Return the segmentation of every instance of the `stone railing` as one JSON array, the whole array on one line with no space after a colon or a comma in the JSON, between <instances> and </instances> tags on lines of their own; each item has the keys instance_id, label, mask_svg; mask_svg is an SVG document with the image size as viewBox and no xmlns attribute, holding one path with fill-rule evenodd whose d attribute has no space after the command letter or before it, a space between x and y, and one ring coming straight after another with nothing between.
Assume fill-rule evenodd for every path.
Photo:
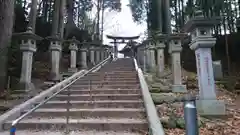
<instances>
[{"instance_id":1,"label":"stone railing","mask_svg":"<svg viewBox=\"0 0 240 135\"><path fill-rule=\"evenodd\" d=\"M57 94L64 90L65 88L69 86L73 83L79 79L83 77L89 73L97 70L101 68L98 67L102 67L105 64L110 60L110 57L108 57L108 58L101 62L97 65L88 71L84 70L82 70L76 73L57 84L46 90L42 92L38 95L17 106L0 116L0 126L1 126L0 130L3 130L3 126L5 122L10 120L19 119L20 116L21 118L21 113L25 111L30 109L33 110L37 106L43 102L47 103L44 101L46 100L53 95L57 93Z\"/></svg>"},{"instance_id":2,"label":"stone railing","mask_svg":"<svg viewBox=\"0 0 240 135\"><path fill-rule=\"evenodd\" d=\"M135 68L138 73L138 75L140 83L142 93L145 107L147 115L148 122L149 126L149 134L152 135L165 135L163 127L158 116L157 111L156 109L153 101L149 91L148 86L144 78L143 72L142 71L138 66L136 59L134 57L134 62Z\"/></svg>"}]
</instances>

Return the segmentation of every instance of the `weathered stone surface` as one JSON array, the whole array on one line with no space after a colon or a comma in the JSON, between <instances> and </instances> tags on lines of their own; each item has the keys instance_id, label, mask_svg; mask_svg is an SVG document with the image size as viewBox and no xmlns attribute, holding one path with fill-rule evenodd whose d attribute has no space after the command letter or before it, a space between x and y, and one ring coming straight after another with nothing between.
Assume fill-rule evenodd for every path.
<instances>
[{"instance_id":1,"label":"weathered stone surface","mask_svg":"<svg viewBox=\"0 0 240 135\"><path fill-rule=\"evenodd\" d=\"M149 74L146 74L144 75L147 82L152 82L153 80L153 75Z\"/></svg>"},{"instance_id":2,"label":"weathered stone surface","mask_svg":"<svg viewBox=\"0 0 240 135\"><path fill-rule=\"evenodd\" d=\"M199 114L205 116L203 115L210 116L221 116L226 115L226 109L224 101L216 100L198 100L196 103L198 111Z\"/></svg>"},{"instance_id":3,"label":"weathered stone surface","mask_svg":"<svg viewBox=\"0 0 240 135\"><path fill-rule=\"evenodd\" d=\"M173 114L170 116L164 116L160 118L161 123L162 123L164 128L172 129L173 128L185 129L185 121L183 117L175 116L177 115ZM204 124L204 120L200 118L198 120L198 127L202 127Z\"/></svg>"},{"instance_id":4,"label":"weathered stone surface","mask_svg":"<svg viewBox=\"0 0 240 135\"><path fill-rule=\"evenodd\" d=\"M167 89L155 88L150 88L150 92L153 93L159 93L163 92L164 93L168 93L172 92L171 89Z\"/></svg>"},{"instance_id":5,"label":"weathered stone surface","mask_svg":"<svg viewBox=\"0 0 240 135\"><path fill-rule=\"evenodd\" d=\"M172 85L172 87L171 87L173 92L182 93L186 93L187 92L186 85Z\"/></svg>"},{"instance_id":6,"label":"weathered stone surface","mask_svg":"<svg viewBox=\"0 0 240 135\"><path fill-rule=\"evenodd\" d=\"M175 94L171 93L151 93L152 97L153 100L155 104L158 104L167 103L175 100L177 96Z\"/></svg>"}]
</instances>

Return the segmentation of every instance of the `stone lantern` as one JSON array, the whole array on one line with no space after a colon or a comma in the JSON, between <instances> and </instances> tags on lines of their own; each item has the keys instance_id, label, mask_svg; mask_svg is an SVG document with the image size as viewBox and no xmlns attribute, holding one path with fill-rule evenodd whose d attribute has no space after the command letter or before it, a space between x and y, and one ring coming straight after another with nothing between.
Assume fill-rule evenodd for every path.
<instances>
[{"instance_id":1,"label":"stone lantern","mask_svg":"<svg viewBox=\"0 0 240 135\"><path fill-rule=\"evenodd\" d=\"M200 99L198 103L197 101L197 106L200 114L205 115L225 115L225 104L222 100L217 100L216 95L215 81L213 76L212 57L211 53L211 49L215 44L217 39L212 36L211 30L214 26L219 24L221 20L222 19L218 17L206 18L204 17L202 11L198 10L195 15L195 17L189 20L185 25L184 30L187 32L191 33L191 42L189 45L192 50L195 51L197 69L198 81L200 92L199 91Z\"/></svg>"},{"instance_id":2,"label":"stone lantern","mask_svg":"<svg viewBox=\"0 0 240 135\"><path fill-rule=\"evenodd\" d=\"M95 44L95 50L96 58L95 56L96 60L95 59L96 64L97 64L101 62L101 45L99 44Z\"/></svg>"},{"instance_id":3,"label":"stone lantern","mask_svg":"<svg viewBox=\"0 0 240 135\"><path fill-rule=\"evenodd\" d=\"M62 39L60 39L59 34L55 34L57 35L47 37L46 39L50 41L50 45L49 49L51 54L51 67L50 78L48 78L52 81L60 81L61 79L59 68L60 64L60 60L62 48Z\"/></svg>"},{"instance_id":4,"label":"stone lantern","mask_svg":"<svg viewBox=\"0 0 240 135\"><path fill-rule=\"evenodd\" d=\"M90 49L89 47L90 55L90 60L91 64L95 65L96 64L95 55L96 48L91 42L90 45Z\"/></svg>"},{"instance_id":5,"label":"stone lantern","mask_svg":"<svg viewBox=\"0 0 240 135\"><path fill-rule=\"evenodd\" d=\"M172 70L173 76L172 74L173 82L172 88L173 92L187 92L186 87L185 85L182 85L182 78L181 57L181 53L182 49L181 42L186 36L187 38L187 34L183 33L173 33L175 34L170 34L168 37L170 47L169 51L171 54L171 60Z\"/></svg>"},{"instance_id":6,"label":"stone lantern","mask_svg":"<svg viewBox=\"0 0 240 135\"><path fill-rule=\"evenodd\" d=\"M154 72L156 67L155 58L155 46L153 41L151 40L149 40L148 43L147 48L148 52L147 53L147 57L149 62L148 66L149 64L149 68L150 72Z\"/></svg>"},{"instance_id":7,"label":"stone lantern","mask_svg":"<svg viewBox=\"0 0 240 135\"><path fill-rule=\"evenodd\" d=\"M78 71L77 67L76 69L77 56L78 48L78 44L79 44L81 43L77 40L76 39L74 36L71 40L68 40L65 42L69 43L70 57L70 68L68 70L69 72L74 73Z\"/></svg>"},{"instance_id":8,"label":"stone lantern","mask_svg":"<svg viewBox=\"0 0 240 135\"><path fill-rule=\"evenodd\" d=\"M87 54L88 50L86 46L86 43L83 43L80 49L80 58L81 56L80 60L81 58L80 63L82 69L87 69L88 68L87 63Z\"/></svg>"},{"instance_id":9,"label":"stone lantern","mask_svg":"<svg viewBox=\"0 0 240 135\"><path fill-rule=\"evenodd\" d=\"M102 45L101 50L101 61L103 61L105 59L104 56L105 49L106 45Z\"/></svg>"},{"instance_id":10,"label":"stone lantern","mask_svg":"<svg viewBox=\"0 0 240 135\"><path fill-rule=\"evenodd\" d=\"M15 37L21 40L20 47L21 52L22 50L22 64L20 80L20 89L26 91L28 91L34 89L34 86L31 81L32 68L33 54L37 50L36 45L36 41L38 40L42 40L42 38L40 36L36 35L32 32L32 28L30 27L28 27L26 32L13 34L14 39Z\"/></svg>"},{"instance_id":11,"label":"stone lantern","mask_svg":"<svg viewBox=\"0 0 240 135\"><path fill-rule=\"evenodd\" d=\"M157 39L158 39L156 46L157 52L157 60L158 74L161 74L164 70L165 67L164 50L166 46L165 43L166 39L166 35L162 34L158 34L160 35L157 35Z\"/></svg>"}]
</instances>

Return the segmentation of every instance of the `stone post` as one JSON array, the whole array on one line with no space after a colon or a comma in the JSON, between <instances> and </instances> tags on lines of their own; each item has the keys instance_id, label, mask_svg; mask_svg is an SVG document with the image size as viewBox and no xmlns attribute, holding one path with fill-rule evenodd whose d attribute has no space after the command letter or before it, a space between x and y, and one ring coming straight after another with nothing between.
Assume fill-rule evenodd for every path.
<instances>
[{"instance_id":1,"label":"stone post","mask_svg":"<svg viewBox=\"0 0 240 135\"><path fill-rule=\"evenodd\" d=\"M103 46L101 49L101 61L105 60L104 54L105 52L105 48Z\"/></svg>"},{"instance_id":2,"label":"stone post","mask_svg":"<svg viewBox=\"0 0 240 135\"><path fill-rule=\"evenodd\" d=\"M140 66L141 64L142 66L141 58L142 54L141 56L141 50L139 46L137 49L137 53L136 54L137 60Z\"/></svg>"},{"instance_id":3,"label":"stone post","mask_svg":"<svg viewBox=\"0 0 240 135\"><path fill-rule=\"evenodd\" d=\"M61 80L60 71L59 73L60 60L60 56L62 49L62 42L58 35L54 35L56 36L47 37L48 40L50 40L50 47L49 47L51 54L51 65L50 78L48 78L52 81L59 81Z\"/></svg>"},{"instance_id":4,"label":"stone post","mask_svg":"<svg viewBox=\"0 0 240 135\"><path fill-rule=\"evenodd\" d=\"M87 69L88 68L87 63L87 49L84 47L83 46L80 50L81 54L81 68L83 69Z\"/></svg>"},{"instance_id":5,"label":"stone post","mask_svg":"<svg viewBox=\"0 0 240 135\"><path fill-rule=\"evenodd\" d=\"M100 63L101 59L101 51L100 47L96 47L96 57L94 58L96 58L95 62L96 64Z\"/></svg>"},{"instance_id":6,"label":"stone post","mask_svg":"<svg viewBox=\"0 0 240 135\"><path fill-rule=\"evenodd\" d=\"M151 60L150 55L150 50L148 49L149 47L149 45L145 45L145 57L146 67L146 71L149 72L150 71L150 67L151 63L150 65Z\"/></svg>"},{"instance_id":7,"label":"stone post","mask_svg":"<svg viewBox=\"0 0 240 135\"><path fill-rule=\"evenodd\" d=\"M117 58L118 56L118 49L117 45L116 40L114 40L114 44L113 48L114 58Z\"/></svg>"},{"instance_id":8,"label":"stone post","mask_svg":"<svg viewBox=\"0 0 240 135\"><path fill-rule=\"evenodd\" d=\"M141 47L140 50L142 52L141 55L142 55L141 58L143 71L146 72L146 48L145 47Z\"/></svg>"},{"instance_id":9,"label":"stone post","mask_svg":"<svg viewBox=\"0 0 240 135\"><path fill-rule=\"evenodd\" d=\"M155 45L154 47L151 43L149 47L148 48L149 53L148 51L149 55L148 59L149 57L148 61L149 59L150 72L154 72L156 68L155 54Z\"/></svg>"},{"instance_id":10,"label":"stone post","mask_svg":"<svg viewBox=\"0 0 240 135\"><path fill-rule=\"evenodd\" d=\"M34 86L31 81L32 67L32 61L33 53L36 52L36 40L41 40L42 38L32 33L32 29L33 28L29 27L26 32L13 34L13 36L15 36L21 39L20 49L22 52L22 64L20 80L20 89L26 91L33 90L34 88Z\"/></svg>"},{"instance_id":11,"label":"stone post","mask_svg":"<svg viewBox=\"0 0 240 135\"><path fill-rule=\"evenodd\" d=\"M104 58L105 60L108 56L108 50L109 49L105 48L104 54Z\"/></svg>"},{"instance_id":12,"label":"stone post","mask_svg":"<svg viewBox=\"0 0 240 135\"><path fill-rule=\"evenodd\" d=\"M95 65L96 64L95 59L95 46L91 46L90 49L90 60L91 64Z\"/></svg>"},{"instance_id":13,"label":"stone post","mask_svg":"<svg viewBox=\"0 0 240 135\"><path fill-rule=\"evenodd\" d=\"M172 70L173 76L172 74L173 82L172 88L173 92L187 92L186 87L185 85L182 85L182 76L181 59L181 50L182 52L181 39L182 39L188 35L181 33L177 33L179 34L170 34L169 38L170 42L170 47L172 66Z\"/></svg>"},{"instance_id":14,"label":"stone post","mask_svg":"<svg viewBox=\"0 0 240 135\"><path fill-rule=\"evenodd\" d=\"M77 55L78 48L77 44L81 43L77 40L76 39L74 36L72 40L68 40L69 44L70 43L69 47L70 53L70 69L69 67L68 71L74 73L78 71L77 67L76 69Z\"/></svg>"},{"instance_id":15,"label":"stone post","mask_svg":"<svg viewBox=\"0 0 240 135\"><path fill-rule=\"evenodd\" d=\"M184 28L186 32L191 32L191 38L192 40L190 44L190 48L195 51L197 70L198 79L198 83L200 91L199 96L200 94L200 99L197 103L197 107L200 115L224 115L226 114L226 110L224 101L218 100L217 99L216 94L215 81L213 76L212 57L211 52L211 48L215 45L216 41L216 39L212 37L211 30L212 27L218 24L219 24L221 19L217 17L205 19L201 11L197 11L195 18L193 18L189 21L187 23Z\"/></svg>"},{"instance_id":16,"label":"stone post","mask_svg":"<svg viewBox=\"0 0 240 135\"><path fill-rule=\"evenodd\" d=\"M156 46L157 52L157 65L158 69L157 71L159 76L162 72L164 72L165 67L164 54L164 49L166 46L164 42L166 40L165 37L166 39L165 35L159 35L158 40L160 41L158 41Z\"/></svg>"}]
</instances>

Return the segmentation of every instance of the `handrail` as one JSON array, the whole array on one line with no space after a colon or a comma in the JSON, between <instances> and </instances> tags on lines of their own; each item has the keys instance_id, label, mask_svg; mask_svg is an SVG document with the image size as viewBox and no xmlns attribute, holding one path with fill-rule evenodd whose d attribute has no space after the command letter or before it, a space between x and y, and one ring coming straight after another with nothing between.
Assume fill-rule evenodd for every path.
<instances>
[{"instance_id":1,"label":"handrail","mask_svg":"<svg viewBox=\"0 0 240 135\"><path fill-rule=\"evenodd\" d=\"M165 135L163 127L160 121L153 101L149 91L148 86L145 80L142 70L138 66L136 59L134 57L134 62L135 68L138 73L138 75L142 92L144 103L145 109L146 107L147 116L149 124L149 130L150 135Z\"/></svg>"},{"instance_id":2,"label":"handrail","mask_svg":"<svg viewBox=\"0 0 240 135\"><path fill-rule=\"evenodd\" d=\"M89 70L85 73L78 77L68 84L52 95L37 105L33 108L28 111L13 121L11 125L11 130L14 130L16 125L17 124L23 119L27 116L32 113L37 109L46 103L57 95L64 90L70 86L74 83L79 79L83 77L94 70L95 69L99 67L100 66L104 65L110 58L109 56L108 58L98 64Z\"/></svg>"}]
</instances>

